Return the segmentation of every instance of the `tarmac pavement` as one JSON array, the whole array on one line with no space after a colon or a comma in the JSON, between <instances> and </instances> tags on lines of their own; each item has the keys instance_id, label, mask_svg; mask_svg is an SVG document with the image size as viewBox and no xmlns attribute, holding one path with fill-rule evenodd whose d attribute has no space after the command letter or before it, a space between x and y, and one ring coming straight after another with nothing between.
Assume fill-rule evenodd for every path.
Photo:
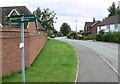
<instances>
[{"instance_id":1,"label":"tarmac pavement","mask_svg":"<svg viewBox=\"0 0 120 84\"><path fill-rule=\"evenodd\" d=\"M79 65L78 72L77 82L118 82L118 75L109 67L111 66L107 66L109 65L104 61L103 60L100 56L90 49L84 46L79 44L80 43L77 43L72 40L70 40L62 38L63 39L56 39L58 40L66 42L70 44L74 47L76 48L78 56L79 61Z\"/></svg>"}]
</instances>

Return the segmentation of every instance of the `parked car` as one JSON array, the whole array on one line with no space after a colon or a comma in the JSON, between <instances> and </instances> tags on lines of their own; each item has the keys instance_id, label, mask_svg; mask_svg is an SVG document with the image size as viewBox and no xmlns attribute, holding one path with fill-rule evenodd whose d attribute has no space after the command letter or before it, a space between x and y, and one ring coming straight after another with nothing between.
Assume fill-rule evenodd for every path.
<instances>
[{"instance_id":1,"label":"parked car","mask_svg":"<svg viewBox=\"0 0 120 84\"><path fill-rule=\"evenodd\" d=\"M51 35L51 38L55 38L55 35Z\"/></svg>"}]
</instances>

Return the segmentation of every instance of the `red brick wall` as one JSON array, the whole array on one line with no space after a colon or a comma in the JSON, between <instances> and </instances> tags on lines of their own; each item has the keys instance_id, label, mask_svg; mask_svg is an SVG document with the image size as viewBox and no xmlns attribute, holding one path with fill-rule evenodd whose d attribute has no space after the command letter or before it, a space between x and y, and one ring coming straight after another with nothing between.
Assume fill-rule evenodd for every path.
<instances>
[{"instance_id":1,"label":"red brick wall","mask_svg":"<svg viewBox=\"0 0 120 84\"><path fill-rule=\"evenodd\" d=\"M97 24L91 28L91 36L96 36L97 34Z\"/></svg>"},{"instance_id":2,"label":"red brick wall","mask_svg":"<svg viewBox=\"0 0 120 84\"><path fill-rule=\"evenodd\" d=\"M0 37L0 40L2 40L2 51L1 50L0 48L0 53L2 52L2 73L3 77L5 75L11 74L11 73L16 71L21 70L21 49L19 48L20 38L20 32L19 28L3 28L2 33L2 37ZM27 31L29 30L25 30L25 64L28 68L30 66L40 51L43 47L46 41L46 37L45 34L41 35L36 34L32 35L29 35L31 34Z\"/></svg>"},{"instance_id":3,"label":"red brick wall","mask_svg":"<svg viewBox=\"0 0 120 84\"><path fill-rule=\"evenodd\" d=\"M96 36L97 35L97 31L98 23L100 22L97 22L91 29L91 36Z\"/></svg>"},{"instance_id":4,"label":"red brick wall","mask_svg":"<svg viewBox=\"0 0 120 84\"><path fill-rule=\"evenodd\" d=\"M21 69L21 49L19 48L20 40L20 30L18 29L3 28L2 33L2 38L1 37L0 39L2 39L2 73L4 75L9 74L13 72ZM29 32L25 31L25 59L27 57L29 53L28 54L28 50L26 50L29 46L28 44L29 40ZM27 62L28 62L27 60L25 61L26 63L27 66Z\"/></svg>"},{"instance_id":5,"label":"red brick wall","mask_svg":"<svg viewBox=\"0 0 120 84\"><path fill-rule=\"evenodd\" d=\"M35 34L37 32L36 27L36 26L35 22L29 22L28 25L28 29L30 34Z\"/></svg>"},{"instance_id":6,"label":"red brick wall","mask_svg":"<svg viewBox=\"0 0 120 84\"><path fill-rule=\"evenodd\" d=\"M36 30L36 28L35 24L36 26L35 22L30 22L29 25L28 29L30 34L29 38L30 36L29 43L29 65L27 66L31 66L30 65L34 60L36 58L40 51L43 47L45 44L47 40L45 39L47 38L44 32L45 31L42 31ZM38 33L39 32L41 33Z\"/></svg>"},{"instance_id":7,"label":"red brick wall","mask_svg":"<svg viewBox=\"0 0 120 84\"><path fill-rule=\"evenodd\" d=\"M29 49L29 64L31 64L39 53L41 49L42 49L46 42L46 36L42 35L30 35Z\"/></svg>"}]
</instances>

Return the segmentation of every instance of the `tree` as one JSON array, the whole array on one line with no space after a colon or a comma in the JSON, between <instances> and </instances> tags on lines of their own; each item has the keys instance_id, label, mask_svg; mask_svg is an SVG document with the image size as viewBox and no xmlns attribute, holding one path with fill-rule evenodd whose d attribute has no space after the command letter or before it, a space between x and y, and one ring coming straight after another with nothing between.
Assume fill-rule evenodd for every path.
<instances>
[{"instance_id":1,"label":"tree","mask_svg":"<svg viewBox=\"0 0 120 84\"><path fill-rule=\"evenodd\" d=\"M70 25L66 24L68 23L63 23L60 28L61 33L65 36L67 36L67 35L71 30Z\"/></svg>"},{"instance_id":2,"label":"tree","mask_svg":"<svg viewBox=\"0 0 120 84\"><path fill-rule=\"evenodd\" d=\"M117 10L117 14L120 14L120 9L118 5Z\"/></svg>"},{"instance_id":3,"label":"tree","mask_svg":"<svg viewBox=\"0 0 120 84\"><path fill-rule=\"evenodd\" d=\"M118 6L117 8L115 2L111 3L113 4L108 8L109 15L107 16L111 16L115 15L120 14L120 10Z\"/></svg>"},{"instance_id":4,"label":"tree","mask_svg":"<svg viewBox=\"0 0 120 84\"><path fill-rule=\"evenodd\" d=\"M50 11L49 8L41 10L38 6L37 10L36 10L32 13L35 14L38 20L45 29L47 32L49 37L50 35L51 37L51 32L55 31L54 30L54 25L56 18L57 20L56 13L53 12L55 11Z\"/></svg>"}]
</instances>

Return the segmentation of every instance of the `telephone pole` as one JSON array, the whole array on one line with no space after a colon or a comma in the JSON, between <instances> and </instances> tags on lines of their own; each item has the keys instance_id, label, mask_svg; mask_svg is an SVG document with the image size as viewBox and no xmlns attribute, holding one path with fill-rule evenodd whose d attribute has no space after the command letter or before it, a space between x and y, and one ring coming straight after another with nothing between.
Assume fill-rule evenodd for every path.
<instances>
[{"instance_id":1,"label":"telephone pole","mask_svg":"<svg viewBox=\"0 0 120 84\"><path fill-rule=\"evenodd\" d=\"M77 19L76 21L76 33L77 31Z\"/></svg>"}]
</instances>

